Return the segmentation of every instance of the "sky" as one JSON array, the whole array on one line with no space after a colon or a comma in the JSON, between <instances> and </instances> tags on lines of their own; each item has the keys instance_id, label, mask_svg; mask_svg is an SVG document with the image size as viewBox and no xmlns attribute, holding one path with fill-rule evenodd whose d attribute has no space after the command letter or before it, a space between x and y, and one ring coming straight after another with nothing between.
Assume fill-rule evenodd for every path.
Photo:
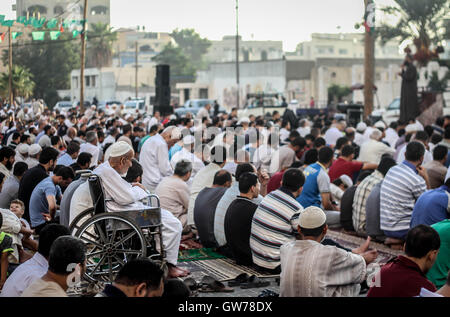
<instances>
[{"instance_id":1,"label":"sky","mask_svg":"<svg viewBox=\"0 0 450 317\"><path fill-rule=\"evenodd\" d=\"M239 0L239 33L244 40L272 40L283 41L283 50L288 51L294 51L298 43L309 40L311 33L338 33L357 32L354 27L356 23L361 21L364 14L364 0ZM111 0L111 25L116 28L127 27L145 26L146 31L161 32L170 32L176 28L193 28L203 37L213 40L220 40L223 36L236 34L236 0ZM0 14L5 14L7 19L15 18L15 13L11 9L16 0L0 0ZM377 6L392 4L394 0L375 0Z\"/></svg>"}]
</instances>

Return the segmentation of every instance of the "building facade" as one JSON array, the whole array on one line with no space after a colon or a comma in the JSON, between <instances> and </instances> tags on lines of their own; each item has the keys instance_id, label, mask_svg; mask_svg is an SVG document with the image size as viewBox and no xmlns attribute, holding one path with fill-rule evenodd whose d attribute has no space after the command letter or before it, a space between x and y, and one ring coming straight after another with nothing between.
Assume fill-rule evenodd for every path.
<instances>
[{"instance_id":1,"label":"building facade","mask_svg":"<svg viewBox=\"0 0 450 317\"><path fill-rule=\"evenodd\" d=\"M32 16L39 13L41 17L46 17L47 19L56 18L75 20L81 20L83 17L83 4L81 1L61 0L17 0L16 5L16 13L17 17L22 16ZM88 0L87 19L88 23L92 23L95 24L100 22L106 24L110 24L110 0Z\"/></svg>"}]
</instances>

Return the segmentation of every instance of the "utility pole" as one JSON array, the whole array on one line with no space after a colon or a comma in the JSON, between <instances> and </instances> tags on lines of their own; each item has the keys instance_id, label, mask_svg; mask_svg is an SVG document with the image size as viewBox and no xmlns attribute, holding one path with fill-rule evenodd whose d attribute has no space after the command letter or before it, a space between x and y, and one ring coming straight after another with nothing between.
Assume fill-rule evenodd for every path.
<instances>
[{"instance_id":1,"label":"utility pole","mask_svg":"<svg viewBox=\"0 0 450 317\"><path fill-rule=\"evenodd\" d=\"M374 100L374 96L373 92L374 88L374 65L375 61L374 56L374 36L369 29L374 27L375 11L375 6L372 0L364 0L365 2L365 47L364 74L364 118L366 119L371 114L373 110Z\"/></svg>"},{"instance_id":2,"label":"utility pole","mask_svg":"<svg viewBox=\"0 0 450 317\"><path fill-rule=\"evenodd\" d=\"M238 0L236 0L236 73L237 93L237 105L236 105L239 110L240 107L240 83L239 64L239 40L238 15Z\"/></svg>"},{"instance_id":3,"label":"utility pole","mask_svg":"<svg viewBox=\"0 0 450 317\"><path fill-rule=\"evenodd\" d=\"M138 43L136 40L135 45L135 94L136 100L138 97Z\"/></svg>"},{"instance_id":4,"label":"utility pole","mask_svg":"<svg viewBox=\"0 0 450 317\"><path fill-rule=\"evenodd\" d=\"M86 26L87 10L88 0L84 0L84 4L83 23L83 30L81 36L81 59L80 80L80 113L84 113L84 76L85 62L86 40Z\"/></svg>"},{"instance_id":5,"label":"utility pole","mask_svg":"<svg viewBox=\"0 0 450 317\"><path fill-rule=\"evenodd\" d=\"M11 27L8 27L8 31L9 47L9 102L11 108L13 104L13 96L12 77L12 38Z\"/></svg>"}]
</instances>

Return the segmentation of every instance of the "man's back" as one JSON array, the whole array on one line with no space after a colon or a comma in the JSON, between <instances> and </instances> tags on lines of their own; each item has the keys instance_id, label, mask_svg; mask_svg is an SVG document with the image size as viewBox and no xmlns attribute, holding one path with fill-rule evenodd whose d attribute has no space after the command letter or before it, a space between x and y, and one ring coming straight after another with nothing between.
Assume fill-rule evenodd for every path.
<instances>
[{"instance_id":1,"label":"man's back","mask_svg":"<svg viewBox=\"0 0 450 317\"><path fill-rule=\"evenodd\" d=\"M23 217L27 220L30 221L29 210L29 204L32 192L37 185L39 183L48 176L46 171L44 167L40 164L26 171L21 180L18 193L18 199L25 203L25 212Z\"/></svg>"},{"instance_id":2,"label":"man's back","mask_svg":"<svg viewBox=\"0 0 450 317\"><path fill-rule=\"evenodd\" d=\"M149 190L153 191L159 183L164 177L172 175L173 171L170 165L167 144L160 134L156 134L148 139L143 145L139 157L139 161L143 168L142 184Z\"/></svg>"},{"instance_id":3,"label":"man's back","mask_svg":"<svg viewBox=\"0 0 450 317\"><path fill-rule=\"evenodd\" d=\"M312 240L297 240L286 244L281 247L281 264L280 297L352 297L359 295L360 285L358 285L366 279L366 263L362 256L340 249L334 246L326 246Z\"/></svg>"},{"instance_id":4,"label":"man's back","mask_svg":"<svg viewBox=\"0 0 450 317\"><path fill-rule=\"evenodd\" d=\"M22 294L21 297L68 297L65 291L61 287L60 285L55 282L43 280L41 277L32 283Z\"/></svg>"},{"instance_id":5,"label":"man's back","mask_svg":"<svg viewBox=\"0 0 450 317\"><path fill-rule=\"evenodd\" d=\"M196 228L197 228L200 240L204 247L217 247L218 245L216 240L214 236L214 218L217 205L227 189L226 187L215 187L217 188L206 187L197 195L193 212L193 216Z\"/></svg>"},{"instance_id":6,"label":"man's back","mask_svg":"<svg viewBox=\"0 0 450 317\"><path fill-rule=\"evenodd\" d=\"M386 175L381 187L380 198L380 227L382 230L393 231L408 230L410 227L411 216L415 202L426 189L426 184L424 179L413 171L411 167L405 163L403 163L391 168Z\"/></svg>"},{"instance_id":7,"label":"man's back","mask_svg":"<svg viewBox=\"0 0 450 317\"><path fill-rule=\"evenodd\" d=\"M69 184L69 185L64 192L60 205L60 224L61 224L68 227L70 224L70 207L72 198L77 188L82 184L87 181L87 178L81 178L77 180Z\"/></svg>"},{"instance_id":8,"label":"man's back","mask_svg":"<svg viewBox=\"0 0 450 317\"><path fill-rule=\"evenodd\" d=\"M12 175L11 176L7 178L4 184L0 193L0 208L9 209L10 205L10 202L18 197L18 192L20 185L19 181L16 176Z\"/></svg>"},{"instance_id":9,"label":"man's back","mask_svg":"<svg viewBox=\"0 0 450 317\"><path fill-rule=\"evenodd\" d=\"M259 205L253 217L251 231L250 246L252 250L253 262L259 266L269 269L274 269L279 265L280 257L280 247L285 243L295 239L298 220L299 215L303 208L295 199L292 194L282 187L264 197L263 201Z\"/></svg>"},{"instance_id":10,"label":"man's back","mask_svg":"<svg viewBox=\"0 0 450 317\"><path fill-rule=\"evenodd\" d=\"M450 270L450 219L447 219L432 225L432 228L438 232L440 239L441 243L439 251L436 260L431 269L427 272L427 276L428 280L435 284L437 288L440 288L446 284L447 277Z\"/></svg>"},{"instance_id":11,"label":"man's back","mask_svg":"<svg viewBox=\"0 0 450 317\"><path fill-rule=\"evenodd\" d=\"M367 297L411 297L418 296L422 287L434 292L436 291L436 287L429 281L428 281L418 265L414 262L404 256L401 255L396 258L382 267L379 276L379 285L371 287L368 293Z\"/></svg>"},{"instance_id":12,"label":"man's back","mask_svg":"<svg viewBox=\"0 0 450 317\"><path fill-rule=\"evenodd\" d=\"M306 178L301 195L296 200L305 208L311 206L315 206L320 207L321 203L321 193L330 192L330 180L328 175L319 163L315 163L308 166L304 171L305 178Z\"/></svg>"},{"instance_id":13,"label":"man's back","mask_svg":"<svg viewBox=\"0 0 450 317\"><path fill-rule=\"evenodd\" d=\"M59 186L54 184L51 177L47 177L40 182L35 188L32 193L30 200L30 216L31 224L33 228L45 223L45 219L43 218L42 213L49 213L49 206L47 198L49 196L54 196L56 202L56 199L61 193Z\"/></svg>"}]
</instances>

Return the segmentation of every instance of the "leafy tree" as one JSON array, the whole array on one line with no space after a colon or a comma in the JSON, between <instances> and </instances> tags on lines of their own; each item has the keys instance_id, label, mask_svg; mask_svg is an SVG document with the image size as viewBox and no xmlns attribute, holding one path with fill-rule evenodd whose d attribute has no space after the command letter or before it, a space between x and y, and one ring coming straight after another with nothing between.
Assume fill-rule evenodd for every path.
<instances>
[{"instance_id":1,"label":"leafy tree","mask_svg":"<svg viewBox=\"0 0 450 317\"><path fill-rule=\"evenodd\" d=\"M450 5L449 0L394 0L396 5L383 8L381 10L389 16L397 17L398 21L395 25L383 24L377 28L377 35L381 38L382 44L392 39L402 41L407 39L412 40L416 48L415 58L421 65L425 65L430 59L438 57L438 53L442 52L441 44L444 39L446 31L445 24L445 16L449 13ZM432 45L435 47L435 51L430 51Z\"/></svg>"},{"instance_id":2,"label":"leafy tree","mask_svg":"<svg viewBox=\"0 0 450 317\"><path fill-rule=\"evenodd\" d=\"M346 86L341 86L336 84L332 84L328 89L328 103L332 102L337 103L337 102L341 102L344 97L348 96L351 92L351 88Z\"/></svg>"},{"instance_id":3,"label":"leafy tree","mask_svg":"<svg viewBox=\"0 0 450 317\"><path fill-rule=\"evenodd\" d=\"M98 67L98 68L111 66L112 62L112 50L113 44L117 39L117 32L112 32L112 28L108 24L98 23L96 24L91 24L90 28L87 32L87 66L90 67Z\"/></svg>"},{"instance_id":4,"label":"leafy tree","mask_svg":"<svg viewBox=\"0 0 450 317\"><path fill-rule=\"evenodd\" d=\"M168 43L164 48L162 52L156 56L151 59L158 64L166 64L170 65L171 81L171 85L178 81L195 81L195 69L192 65L187 57L183 53L181 48L173 45L172 43Z\"/></svg>"},{"instance_id":5,"label":"leafy tree","mask_svg":"<svg viewBox=\"0 0 450 317\"><path fill-rule=\"evenodd\" d=\"M47 33L45 40L41 42L34 41L29 44L13 44L13 63L28 69L33 76L34 81L36 84L33 91L33 96L37 98L41 98L45 100L48 105L54 105L58 100L57 90L64 89L70 89L70 74L72 70L80 68L80 44L72 40L72 35L67 33L63 33L58 40L51 41ZM5 66L8 62L8 52L4 50L2 59Z\"/></svg>"},{"instance_id":6,"label":"leafy tree","mask_svg":"<svg viewBox=\"0 0 450 317\"><path fill-rule=\"evenodd\" d=\"M12 90L13 98L20 97L27 99L33 94L33 90L35 86L35 82L32 80L33 76L28 69L15 65L12 69ZM9 93L9 72L5 72L0 75L0 94L5 98L3 99L8 99Z\"/></svg>"},{"instance_id":7,"label":"leafy tree","mask_svg":"<svg viewBox=\"0 0 450 317\"><path fill-rule=\"evenodd\" d=\"M208 49L211 45L211 41L205 38L201 38L199 34L193 29L183 29L179 30L178 28L174 30L170 35L181 49L184 54L189 60L193 66L196 70L203 69L207 66L202 57L207 53Z\"/></svg>"}]
</instances>

